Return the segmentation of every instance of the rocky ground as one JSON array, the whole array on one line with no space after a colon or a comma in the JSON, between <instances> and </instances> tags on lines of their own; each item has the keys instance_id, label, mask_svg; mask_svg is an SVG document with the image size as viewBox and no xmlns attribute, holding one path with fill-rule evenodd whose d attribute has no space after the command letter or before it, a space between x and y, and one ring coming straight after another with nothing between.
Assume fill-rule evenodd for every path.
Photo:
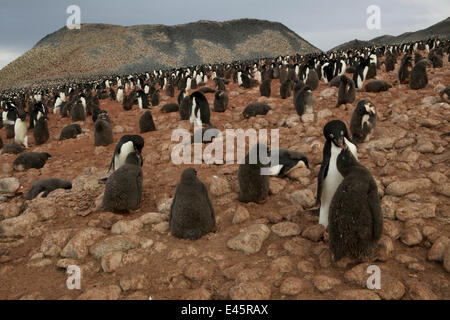
<instances>
[{"instance_id":1,"label":"rocky ground","mask_svg":"<svg viewBox=\"0 0 450 320\"><path fill-rule=\"evenodd\" d=\"M175 166L170 160L171 151L176 142L171 142L172 129L189 127L188 121L180 122L178 114L161 114L156 107L151 111L158 131L144 134L144 181L143 200L140 210L124 215L97 210L105 186L98 181L105 176L115 145L94 148L93 125L91 119L81 124L84 133L72 140L58 141L60 130L71 121L51 114L49 124L52 139L42 146L35 147L31 133L29 151L46 151L53 156L41 170L13 171L14 155L1 155L1 181L0 228L0 299L282 299L450 299L450 166L449 137L440 136L449 131L450 105L440 100L439 91L450 82L449 63L442 68L429 70L429 84L425 89L414 91L397 82L397 70L388 74L379 69L377 77L395 85L386 93L358 92L356 103L336 108L337 90L322 82L314 92L316 102L313 115L297 116L291 98L282 101L279 95L279 81L272 82L272 98L260 98L259 89L243 90L232 83L228 88L230 107L225 113L212 113L211 122L220 129L233 128L280 129L280 145L307 153L311 169L298 168L285 179L271 178L271 195L265 204L243 204L238 201L237 165L195 165L199 178L207 184L217 217L217 230L197 241L180 240L171 236L168 230L168 209L181 173L188 165ZM332 260L324 231L318 224L318 216L312 211L324 143L323 126L332 119L341 119L348 124L357 101L368 97L377 107L378 117L376 133L369 142L359 146L359 160L371 171L379 186L384 218L384 230L380 260L364 263L348 260L335 264ZM113 122L115 143L124 134L138 134L138 120L143 112L135 108L127 113L117 102L102 99L101 108L108 111ZM73 189L54 191L47 198L24 202L24 195L37 178L56 177L73 181ZM268 103L273 109L267 116L244 120L241 115L246 104L259 100ZM68 290L66 268L69 264L81 267L81 290ZM366 288L368 265L381 267L381 290L371 290ZM164 97L161 105L176 99ZM208 99L212 107L214 96L210 93ZM3 129L0 134L7 143Z\"/></svg>"}]
</instances>

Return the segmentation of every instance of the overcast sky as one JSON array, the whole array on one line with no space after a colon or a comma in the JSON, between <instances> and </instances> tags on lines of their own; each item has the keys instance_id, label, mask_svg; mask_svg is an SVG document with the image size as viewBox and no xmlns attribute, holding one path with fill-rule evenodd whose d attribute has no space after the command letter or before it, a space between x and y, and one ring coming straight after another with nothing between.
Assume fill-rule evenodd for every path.
<instances>
[{"instance_id":1,"label":"overcast sky","mask_svg":"<svg viewBox=\"0 0 450 320\"><path fill-rule=\"evenodd\" d=\"M327 50L344 42L355 39L368 40L384 34L398 35L408 31L414 31L425 28L450 16L450 0L348 0L312 1L290 0L281 1L263 0L134 0L127 1L121 0L40 0L36 1L22 0L0 0L0 69L33 47L40 39L64 26L69 15L66 12L67 7L74 4L81 7L81 23L103 23L123 25L156 24L174 25L201 20L222 21L243 18L255 18L280 22L320 49ZM381 30L369 30L366 25L368 15L365 10L371 5L377 5L381 11Z\"/></svg>"}]
</instances>

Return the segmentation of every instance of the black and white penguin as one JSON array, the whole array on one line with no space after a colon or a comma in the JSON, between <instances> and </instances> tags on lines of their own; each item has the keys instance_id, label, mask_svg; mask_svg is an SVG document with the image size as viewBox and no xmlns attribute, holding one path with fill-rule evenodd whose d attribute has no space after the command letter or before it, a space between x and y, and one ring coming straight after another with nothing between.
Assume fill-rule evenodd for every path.
<instances>
[{"instance_id":1,"label":"black and white penguin","mask_svg":"<svg viewBox=\"0 0 450 320\"><path fill-rule=\"evenodd\" d=\"M21 154L14 160L13 165L14 170L18 171L22 171L27 170L32 168L37 169L41 169L45 164L48 159L52 156L48 153L31 152L27 152Z\"/></svg>"},{"instance_id":2,"label":"black and white penguin","mask_svg":"<svg viewBox=\"0 0 450 320\"><path fill-rule=\"evenodd\" d=\"M355 101L356 90L355 87L353 80L344 75L339 76L340 81L338 93L338 97L337 106L339 106L343 104L352 103Z\"/></svg>"},{"instance_id":3,"label":"black and white penguin","mask_svg":"<svg viewBox=\"0 0 450 320\"><path fill-rule=\"evenodd\" d=\"M138 90L136 93L137 100L139 108L142 109L149 109L149 102L147 94L142 90Z\"/></svg>"},{"instance_id":4,"label":"black and white penguin","mask_svg":"<svg viewBox=\"0 0 450 320\"><path fill-rule=\"evenodd\" d=\"M354 111L350 123L350 131L352 135L352 141L355 143L360 143L368 141L371 137L374 131L376 124L376 112L374 104L369 101L365 99L358 102L357 106Z\"/></svg>"},{"instance_id":5,"label":"black and white penguin","mask_svg":"<svg viewBox=\"0 0 450 320\"><path fill-rule=\"evenodd\" d=\"M392 85L383 80L375 79L376 80L372 80L365 85L365 91L368 92L379 92L386 91L391 88L392 88Z\"/></svg>"},{"instance_id":6,"label":"black and white penguin","mask_svg":"<svg viewBox=\"0 0 450 320\"><path fill-rule=\"evenodd\" d=\"M313 113L314 101L314 97L312 91L312 90L309 86L305 86L299 91L294 95L294 106L296 110L298 115L309 114Z\"/></svg>"},{"instance_id":7,"label":"black and white penguin","mask_svg":"<svg viewBox=\"0 0 450 320\"><path fill-rule=\"evenodd\" d=\"M410 88L414 90L418 90L424 88L425 88L428 83L427 71L426 69L430 64L431 63L427 60L422 60L416 64L412 70L410 76Z\"/></svg>"},{"instance_id":8,"label":"black and white penguin","mask_svg":"<svg viewBox=\"0 0 450 320\"><path fill-rule=\"evenodd\" d=\"M281 178L286 176L291 171L296 168L300 167L304 167L309 168L309 164L307 156L304 153L294 150L285 149L281 147L278 151L278 165L273 165L271 162L270 169L270 175L277 176ZM275 156L276 150L271 150L271 157Z\"/></svg>"},{"instance_id":9,"label":"black and white penguin","mask_svg":"<svg viewBox=\"0 0 450 320\"><path fill-rule=\"evenodd\" d=\"M248 202L252 202L261 203L265 202L269 194L269 175L263 174L262 169L267 169L270 165L270 153L266 145L262 144L257 144L251 148L250 152L245 157L244 163L240 164L238 172L238 180L240 188L240 192L239 201L247 203Z\"/></svg>"},{"instance_id":10,"label":"black and white penguin","mask_svg":"<svg viewBox=\"0 0 450 320\"><path fill-rule=\"evenodd\" d=\"M337 157L337 168L339 172L344 178L335 193L330 206L329 221L329 238L330 250L333 254L335 262L344 257L351 257L359 259L369 259L373 258L377 251L377 244L382 234L383 228L383 219L377 185L369 170L359 163L348 149L343 149Z\"/></svg>"},{"instance_id":11,"label":"black and white penguin","mask_svg":"<svg viewBox=\"0 0 450 320\"><path fill-rule=\"evenodd\" d=\"M38 119L33 131L34 140L36 145L40 145L43 144L48 141L50 136L49 132L47 118L46 114Z\"/></svg>"},{"instance_id":12,"label":"black and white penguin","mask_svg":"<svg viewBox=\"0 0 450 320\"><path fill-rule=\"evenodd\" d=\"M377 63L378 62L376 54L373 51L369 56L369 66L365 80L366 79L371 79L376 77Z\"/></svg>"},{"instance_id":13,"label":"black and white penguin","mask_svg":"<svg viewBox=\"0 0 450 320\"><path fill-rule=\"evenodd\" d=\"M5 127L6 137L6 139L10 139L14 138L15 134L15 124L16 120L18 117L19 113L17 108L13 103L9 102L7 102L4 110L2 113L2 117L3 123Z\"/></svg>"},{"instance_id":14,"label":"black and white penguin","mask_svg":"<svg viewBox=\"0 0 450 320\"><path fill-rule=\"evenodd\" d=\"M171 207L169 217L169 226L171 233L174 237L185 239L196 240L213 231L215 227L215 212L209 197L207 188L202 181L198 179L196 170L192 168L188 168L182 173L180 182L177 186Z\"/></svg>"},{"instance_id":15,"label":"black and white penguin","mask_svg":"<svg viewBox=\"0 0 450 320\"><path fill-rule=\"evenodd\" d=\"M44 198L48 196L48 194L58 189L65 189L67 190L72 189L72 184L71 182L55 178L48 178L42 179L33 182L32 186L29 191L25 197L26 200L31 200L38 196L38 195L42 193L42 197Z\"/></svg>"},{"instance_id":16,"label":"black and white penguin","mask_svg":"<svg viewBox=\"0 0 450 320\"><path fill-rule=\"evenodd\" d=\"M78 124L71 124L69 125L68 125L62 129L59 140L73 139L76 138L77 135L82 133L82 130L80 125Z\"/></svg>"},{"instance_id":17,"label":"black and white penguin","mask_svg":"<svg viewBox=\"0 0 450 320\"><path fill-rule=\"evenodd\" d=\"M260 88L260 92L261 96L268 97L270 97L271 93L271 79L266 79L261 82Z\"/></svg>"},{"instance_id":18,"label":"black and white penguin","mask_svg":"<svg viewBox=\"0 0 450 320\"><path fill-rule=\"evenodd\" d=\"M121 86L118 86L116 97L116 101L120 103L124 102L123 101L124 95L124 90L123 86L119 85Z\"/></svg>"},{"instance_id":19,"label":"black and white penguin","mask_svg":"<svg viewBox=\"0 0 450 320\"><path fill-rule=\"evenodd\" d=\"M143 161L140 152L134 151L127 154L126 160L124 164L110 175L107 179L105 189L102 206L105 210L125 212L123 211L127 211L139 209L142 197L143 175L142 167Z\"/></svg>"},{"instance_id":20,"label":"black and white penguin","mask_svg":"<svg viewBox=\"0 0 450 320\"><path fill-rule=\"evenodd\" d=\"M202 124L210 125L210 109L208 101L204 95L197 91L190 95L190 108L189 106L190 113L189 122L197 126L202 126Z\"/></svg>"},{"instance_id":21,"label":"black and white penguin","mask_svg":"<svg viewBox=\"0 0 450 320\"><path fill-rule=\"evenodd\" d=\"M229 99L227 93L224 91L217 91L215 94L214 107L214 111L217 112L225 112L228 106L228 103Z\"/></svg>"},{"instance_id":22,"label":"black and white penguin","mask_svg":"<svg viewBox=\"0 0 450 320\"><path fill-rule=\"evenodd\" d=\"M329 210L330 205L335 192L343 179L342 175L338 172L336 162L338 156L345 144L357 159L357 147L352 143L348 133L346 125L341 120L333 120L326 124L323 132L326 139L326 142L323 149L323 158L318 177L317 194L316 202L320 205L319 225L320 224L327 228L328 224Z\"/></svg>"},{"instance_id":23,"label":"black and white penguin","mask_svg":"<svg viewBox=\"0 0 450 320\"><path fill-rule=\"evenodd\" d=\"M144 140L141 136L137 135L124 135L117 144L110 164L109 171L114 165L114 171L117 170L124 164L129 153L135 152L141 153L144 146Z\"/></svg>"},{"instance_id":24,"label":"black and white penguin","mask_svg":"<svg viewBox=\"0 0 450 320\"><path fill-rule=\"evenodd\" d=\"M43 103L41 102L37 102L39 103L35 103L32 110L31 111L30 116L29 129L33 129L35 126L37 121L46 114L46 109Z\"/></svg>"},{"instance_id":25,"label":"black and white penguin","mask_svg":"<svg viewBox=\"0 0 450 320\"><path fill-rule=\"evenodd\" d=\"M20 115L19 115L15 122L14 129L14 133L15 133L14 137L16 142L28 148L27 123L26 125L26 114L24 113Z\"/></svg>"},{"instance_id":26,"label":"black and white penguin","mask_svg":"<svg viewBox=\"0 0 450 320\"><path fill-rule=\"evenodd\" d=\"M244 118L248 118L257 116L258 115L266 115L271 109L272 108L268 105L260 102L253 102L255 103L251 103L244 109L243 114Z\"/></svg>"},{"instance_id":27,"label":"black and white penguin","mask_svg":"<svg viewBox=\"0 0 450 320\"><path fill-rule=\"evenodd\" d=\"M139 121L140 133L144 133L157 130L156 129L155 124L153 120L152 114L151 114L150 110L147 110L141 117Z\"/></svg>"},{"instance_id":28,"label":"black and white penguin","mask_svg":"<svg viewBox=\"0 0 450 320\"><path fill-rule=\"evenodd\" d=\"M363 85L363 83L366 79L367 74L369 69L370 60L362 57L360 57L360 60L358 65L354 73L353 78L355 85L358 89L362 89Z\"/></svg>"}]
</instances>

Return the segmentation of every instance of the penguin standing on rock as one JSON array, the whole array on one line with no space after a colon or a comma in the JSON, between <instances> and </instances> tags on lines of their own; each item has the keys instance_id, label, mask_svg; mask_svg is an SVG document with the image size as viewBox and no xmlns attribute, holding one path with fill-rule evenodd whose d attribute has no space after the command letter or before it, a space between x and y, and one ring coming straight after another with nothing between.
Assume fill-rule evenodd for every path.
<instances>
[{"instance_id":1,"label":"penguin standing on rock","mask_svg":"<svg viewBox=\"0 0 450 320\"><path fill-rule=\"evenodd\" d=\"M209 197L207 189L203 182L198 179L196 170L192 168L187 168L182 174L180 182L176 189L174 198L171 207L169 218L169 227L173 236L184 239L196 240L213 231L215 227L215 212Z\"/></svg>"},{"instance_id":2,"label":"penguin standing on rock","mask_svg":"<svg viewBox=\"0 0 450 320\"><path fill-rule=\"evenodd\" d=\"M338 78L340 79L338 95L338 99L337 106L339 106L343 104L352 103L355 101L356 90L355 87L353 80L344 75L342 75Z\"/></svg>"},{"instance_id":3,"label":"penguin standing on rock","mask_svg":"<svg viewBox=\"0 0 450 320\"><path fill-rule=\"evenodd\" d=\"M324 128L324 135L326 139L326 142L323 149L323 158L318 177L316 204L320 204L320 209L319 224L323 225L326 229L328 227L329 209L332 199L336 190L344 178L337 169L337 158L341 150L345 147L349 148L353 155L357 158L357 148L350 140L346 126L341 120L334 120L327 123Z\"/></svg>"},{"instance_id":4,"label":"penguin standing on rock","mask_svg":"<svg viewBox=\"0 0 450 320\"><path fill-rule=\"evenodd\" d=\"M240 189L239 201L246 203L250 202L263 203L265 202L269 194L269 175L263 174L262 169L268 169L270 162L270 155L267 146L263 144L258 144L253 146L249 153L246 155L244 163L239 165L238 178Z\"/></svg>"},{"instance_id":5,"label":"penguin standing on rock","mask_svg":"<svg viewBox=\"0 0 450 320\"><path fill-rule=\"evenodd\" d=\"M136 152L141 153L144 146L144 140L141 136L137 135L124 135L117 144L110 164L109 171L114 166L115 171L119 169L125 162L129 153Z\"/></svg>"},{"instance_id":6,"label":"penguin standing on rock","mask_svg":"<svg viewBox=\"0 0 450 320\"><path fill-rule=\"evenodd\" d=\"M383 221L377 185L369 170L359 163L348 149L343 149L337 157L337 169L344 178L342 182L337 189L331 202L329 218L329 238L330 250L333 254L335 262L346 256L361 259L369 259L374 258L377 250L377 244L382 235L383 225Z\"/></svg>"},{"instance_id":7,"label":"penguin standing on rock","mask_svg":"<svg viewBox=\"0 0 450 320\"><path fill-rule=\"evenodd\" d=\"M142 169L143 161L140 153L136 151L128 154L125 162L122 166L109 176L106 183L102 206L106 210L116 211L125 212L123 211L137 210L140 206L142 196L143 174Z\"/></svg>"},{"instance_id":8,"label":"penguin standing on rock","mask_svg":"<svg viewBox=\"0 0 450 320\"><path fill-rule=\"evenodd\" d=\"M356 143L368 142L374 131L376 124L376 113L375 106L368 100L362 100L358 102L358 103L353 113L350 124L350 129L352 136L352 142Z\"/></svg>"}]
</instances>

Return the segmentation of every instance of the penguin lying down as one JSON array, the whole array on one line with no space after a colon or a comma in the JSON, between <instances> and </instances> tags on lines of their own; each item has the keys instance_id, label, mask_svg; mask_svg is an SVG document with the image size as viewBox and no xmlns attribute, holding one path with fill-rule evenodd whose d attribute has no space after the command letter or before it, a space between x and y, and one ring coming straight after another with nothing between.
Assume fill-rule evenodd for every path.
<instances>
[{"instance_id":1,"label":"penguin lying down","mask_svg":"<svg viewBox=\"0 0 450 320\"><path fill-rule=\"evenodd\" d=\"M289 172L295 168L300 167L304 167L309 168L308 160L305 154L297 151L281 148L278 151L279 163L278 165L274 165L270 167L269 171L269 175L281 177L285 177ZM273 156L273 150L272 153Z\"/></svg>"}]
</instances>

